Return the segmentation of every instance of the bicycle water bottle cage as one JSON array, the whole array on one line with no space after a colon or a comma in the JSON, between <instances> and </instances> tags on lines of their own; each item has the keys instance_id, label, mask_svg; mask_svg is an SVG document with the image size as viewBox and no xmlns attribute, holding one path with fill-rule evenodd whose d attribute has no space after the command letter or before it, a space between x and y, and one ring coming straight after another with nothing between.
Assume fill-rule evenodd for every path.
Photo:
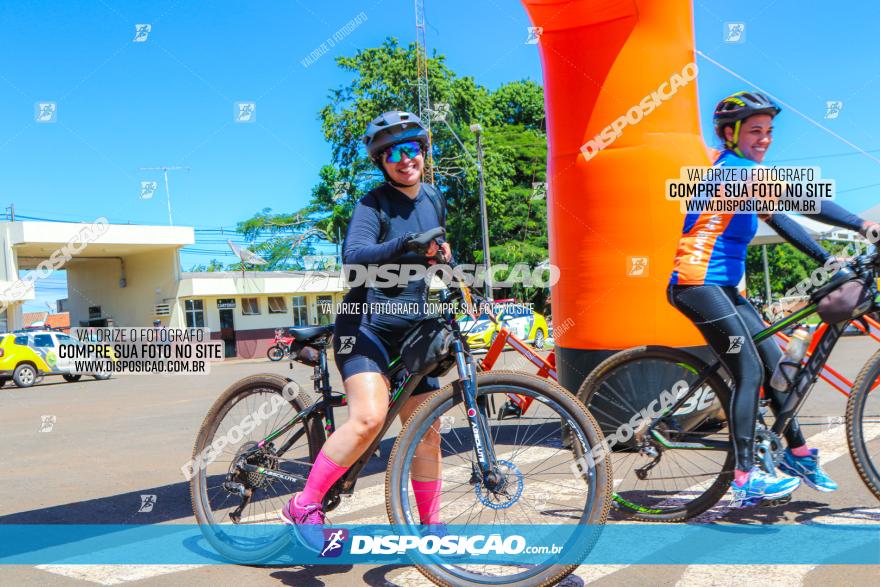
<instances>
[{"instance_id":1,"label":"bicycle water bottle cage","mask_svg":"<svg viewBox=\"0 0 880 587\"><path fill-rule=\"evenodd\" d=\"M794 376L790 377L785 369L783 369L779 372L786 381L786 387L784 393L790 392L793 384L794 384ZM784 360L780 362L780 366L784 365L785 366L793 367L795 369L794 374L796 375L801 366L802 363L788 360Z\"/></svg>"}]
</instances>

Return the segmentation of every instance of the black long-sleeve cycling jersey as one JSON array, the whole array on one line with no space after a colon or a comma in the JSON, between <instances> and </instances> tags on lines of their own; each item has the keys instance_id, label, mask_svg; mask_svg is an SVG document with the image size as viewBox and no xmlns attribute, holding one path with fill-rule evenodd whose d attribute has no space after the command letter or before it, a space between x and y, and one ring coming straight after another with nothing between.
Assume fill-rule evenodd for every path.
<instances>
[{"instance_id":1,"label":"black long-sleeve cycling jersey","mask_svg":"<svg viewBox=\"0 0 880 587\"><path fill-rule=\"evenodd\" d=\"M767 221L768 225L795 247L820 263L823 263L831 256L823 247L814 241L806 231L792 218L783 214L774 214ZM830 225L859 232L862 230L863 222L860 218L833 202L828 201L821 204L821 211L810 217Z\"/></svg>"},{"instance_id":2,"label":"black long-sleeve cycling jersey","mask_svg":"<svg viewBox=\"0 0 880 587\"><path fill-rule=\"evenodd\" d=\"M436 209L423 186L417 197L413 199L386 183L371 191L360 200L353 213L343 247L343 262L349 277L354 275L353 266L364 268L379 266L389 275L399 276L403 265L428 267L425 255L406 251L405 245L407 235L427 231L442 225ZM380 287L366 285L353 287L346 296L345 302L375 304L412 302L423 304L427 297L428 286L424 278L414 278L402 286ZM383 207L379 198L386 198L384 209L388 216L388 225L383 241L379 242L382 231Z\"/></svg>"}]
</instances>

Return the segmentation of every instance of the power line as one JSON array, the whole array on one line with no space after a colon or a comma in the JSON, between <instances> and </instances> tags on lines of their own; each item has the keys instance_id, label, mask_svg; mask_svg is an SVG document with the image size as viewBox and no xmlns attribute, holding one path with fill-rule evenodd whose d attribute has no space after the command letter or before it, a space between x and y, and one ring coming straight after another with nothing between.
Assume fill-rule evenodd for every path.
<instances>
[{"instance_id":1,"label":"power line","mask_svg":"<svg viewBox=\"0 0 880 587\"><path fill-rule=\"evenodd\" d=\"M769 96L798 116L860 153L880 164L880 158L876 157L837 133L817 122L791 105L785 102L775 95L733 71L704 53L696 49L695 53L699 55L711 63L740 80L746 83Z\"/></svg>"},{"instance_id":2,"label":"power line","mask_svg":"<svg viewBox=\"0 0 880 587\"><path fill-rule=\"evenodd\" d=\"M768 161L768 163L776 163L797 161L801 161L848 156L859 155L865 153L876 153L880 152L880 149L869 149L871 150L858 151L854 151L823 155L819 155L804 157L798 157L783 159L773 159Z\"/></svg>"}]
</instances>

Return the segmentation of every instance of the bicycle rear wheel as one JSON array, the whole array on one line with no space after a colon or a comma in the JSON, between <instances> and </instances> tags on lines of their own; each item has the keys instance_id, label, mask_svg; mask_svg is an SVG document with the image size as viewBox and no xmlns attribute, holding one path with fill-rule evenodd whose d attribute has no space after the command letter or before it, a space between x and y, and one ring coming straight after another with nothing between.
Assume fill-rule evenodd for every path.
<instances>
[{"instance_id":1,"label":"bicycle rear wheel","mask_svg":"<svg viewBox=\"0 0 880 587\"><path fill-rule=\"evenodd\" d=\"M452 384L436 392L419 406L404 426L393 447L386 476L386 502L390 523L410 534L421 535L419 515L410 482L414 464L420 460L415 451L424 438L436 441L432 428L439 433L442 473L441 522L448 525L563 525L572 525L572 539L565 545L582 550L571 554L579 562L589 553L606 519L610 504L610 469L605 461L596 462L589 456L585 467L575 468L573 451L563 445L564 429L560 422L577 431L575 443L588 447L599 446L603 441L599 428L577 399L554 382L534 376L504 371L491 371L477 375L477 401L487 423L497 459L507 478L504 491L494 492L485 487L474 467L477 462L473 438L464 402L456 403ZM424 554L413 560L420 572L437 584L454 586L497 585L533 586L554 584L573 571L577 564L553 564L558 556L547 554L547 563L525 564L481 564L437 555L426 564ZM534 399L526 415L519 418L499 420L497 414L511 392Z\"/></svg>"},{"instance_id":2,"label":"bicycle rear wheel","mask_svg":"<svg viewBox=\"0 0 880 587\"><path fill-rule=\"evenodd\" d=\"M647 433L647 423L660 413L662 391L680 398L706 366L702 360L680 349L655 346L642 346L619 352L602 362L581 385L578 396L599 424L606 439L616 439L611 454L614 477L614 508L625 516L640 520L669 522L682 521L699 515L718 503L727 490L733 476L734 454L729 441L728 414L730 390L715 372L681 408L658 424L657 431L670 441L707 443L723 447L715 450L670 448Z\"/></svg>"},{"instance_id":3,"label":"bicycle rear wheel","mask_svg":"<svg viewBox=\"0 0 880 587\"><path fill-rule=\"evenodd\" d=\"M846 418L848 443L853 461L861 477L874 496L880 499L880 391L876 390L880 382L880 351L872 356L857 376L847 403Z\"/></svg>"},{"instance_id":4,"label":"bicycle rear wheel","mask_svg":"<svg viewBox=\"0 0 880 587\"><path fill-rule=\"evenodd\" d=\"M311 403L310 397L279 375L263 374L244 378L231 386L218 398L207 414L197 436L193 452L191 487L191 499L196 520L204 536L223 557L241 564L256 564L269 559L290 544L290 535L279 522L278 514L293 492L301 487L258 472L243 473L235 465L243 459L249 464L275 470L305 480L317 455L325 441L324 429L316 419L306 418L286 433L261 447L256 446L271 433L290 421ZM241 507L243 497L232 488L239 488L249 493L250 498L245 507ZM282 454L277 453L288 440L292 445Z\"/></svg>"}]
</instances>

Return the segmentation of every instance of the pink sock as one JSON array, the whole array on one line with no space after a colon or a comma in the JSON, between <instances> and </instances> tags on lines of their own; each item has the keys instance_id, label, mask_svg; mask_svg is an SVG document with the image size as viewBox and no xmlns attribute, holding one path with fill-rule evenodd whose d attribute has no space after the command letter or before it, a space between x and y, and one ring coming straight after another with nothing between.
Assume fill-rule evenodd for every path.
<instances>
[{"instance_id":1,"label":"pink sock","mask_svg":"<svg viewBox=\"0 0 880 587\"><path fill-rule=\"evenodd\" d=\"M743 485L747 480L749 475L749 471L735 470L734 475L734 480L737 485Z\"/></svg>"},{"instance_id":2,"label":"pink sock","mask_svg":"<svg viewBox=\"0 0 880 587\"><path fill-rule=\"evenodd\" d=\"M306 484L299 496L296 505L303 506L310 503L321 503L325 494L336 481L347 471L349 467L342 467L331 460L322 450L317 457L307 480Z\"/></svg>"},{"instance_id":3,"label":"pink sock","mask_svg":"<svg viewBox=\"0 0 880 587\"><path fill-rule=\"evenodd\" d=\"M420 518L422 524L427 525L436 524L440 524L439 510L441 487L441 479L430 481L419 481L412 479L411 481Z\"/></svg>"},{"instance_id":4,"label":"pink sock","mask_svg":"<svg viewBox=\"0 0 880 587\"><path fill-rule=\"evenodd\" d=\"M790 451L794 456L798 457L802 457L811 456L811 449L805 444L799 447L791 448Z\"/></svg>"}]
</instances>

